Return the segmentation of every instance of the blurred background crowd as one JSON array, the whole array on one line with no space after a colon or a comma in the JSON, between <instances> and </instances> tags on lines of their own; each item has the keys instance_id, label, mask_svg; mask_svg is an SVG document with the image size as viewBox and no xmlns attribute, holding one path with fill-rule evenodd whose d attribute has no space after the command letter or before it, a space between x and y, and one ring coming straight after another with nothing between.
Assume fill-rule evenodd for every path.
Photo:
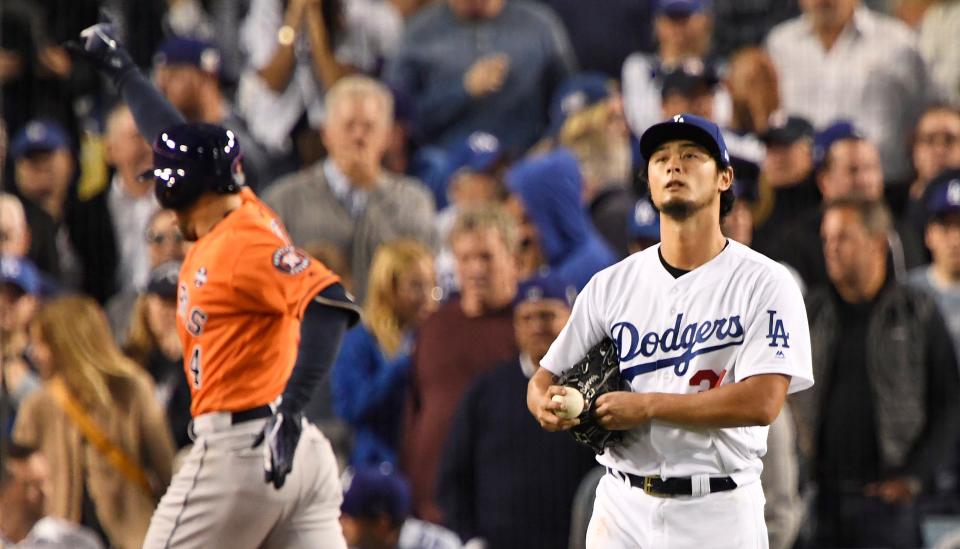
<instances>
[{"instance_id":1,"label":"blurred background crowd","mask_svg":"<svg viewBox=\"0 0 960 549\"><path fill-rule=\"evenodd\" d=\"M297 244L338 273L366 312L362 323L347 334L334 368L310 404L309 414L333 442L346 472L342 523L355 547L445 547L534 548L582 547L598 474L592 453L563 434L542 432L525 407L526 382L567 319L577 291L598 271L659 241L658 213L647 197L636 138L653 123L686 112L716 120L734 158L736 205L723 222L725 234L791 267L806 294L817 385L790 402L770 430L763 480L771 548L960 546L951 530L960 530L960 396L956 359L960 330L960 0L4 0L0 5L0 346L2 350L0 504L0 546L139 547L155 505L189 439L190 394L175 326L177 273L189 246L141 174L151 166L152 152L111 85L63 45L109 10L138 66L188 120L221 124L238 134L247 183L274 209Z\"/></svg>"}]
</instances>

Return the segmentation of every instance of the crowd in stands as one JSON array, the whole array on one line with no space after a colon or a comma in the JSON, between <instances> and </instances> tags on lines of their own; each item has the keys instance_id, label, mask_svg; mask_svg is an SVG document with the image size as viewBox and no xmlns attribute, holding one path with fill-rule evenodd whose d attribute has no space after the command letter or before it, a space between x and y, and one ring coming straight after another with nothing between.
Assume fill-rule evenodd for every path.
<instances>
[{"instance_id":1,"label":"crowd in stands","mask_svg":"<svg viewBox=\"0 0 960 549\"><path fill-rule=\"evenodd\" d=\"M336 272L364 310L363 321L345 335L338 359L306 411L332 442L345 471L342 525L351 547L581 548L598 471L592 453L565 434L542 431L525 406L526 383L568 317L578 291L599 271L659 241L659 214L646 193L638 138L649 125L688 112L720 124L734 164L736 203L723 222L724 234L788 266L806 295L816 386L793 397L770 428L763 480L771 548L914 547L934 543L928 519L951 515L960 530L960 10L960 0L158 0L3 0L0 14L0 547L140 547L153 510L190 440L190 390L177 331L177 274L191 244L153 195L152 151L113 84L69 48L83 29L109 16L138 67L186 120L223 125L238 137L245 181L275 212L296 244Z\"/></svg>"}]
</instances>

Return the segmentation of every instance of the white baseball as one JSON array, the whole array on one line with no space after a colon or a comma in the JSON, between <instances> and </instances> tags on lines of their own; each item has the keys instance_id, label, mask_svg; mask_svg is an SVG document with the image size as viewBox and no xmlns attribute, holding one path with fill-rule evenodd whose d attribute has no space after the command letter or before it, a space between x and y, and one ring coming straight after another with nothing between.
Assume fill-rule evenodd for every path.
<instances>
[{"instance_id":1,"label":"white baseball","mask_svg":"<svg viewBox=\"0 0 960 549\"><path fill-rule=\"evenodd\" d=\"M584 406L584 399L582 394L576 389L569 387L565 387L565 395L555 395L551 398L554 402L558 402L563 405L563 409L554 411L557 416L563 419L575 418L581 414Z\"/></svg>"}]
</instances>

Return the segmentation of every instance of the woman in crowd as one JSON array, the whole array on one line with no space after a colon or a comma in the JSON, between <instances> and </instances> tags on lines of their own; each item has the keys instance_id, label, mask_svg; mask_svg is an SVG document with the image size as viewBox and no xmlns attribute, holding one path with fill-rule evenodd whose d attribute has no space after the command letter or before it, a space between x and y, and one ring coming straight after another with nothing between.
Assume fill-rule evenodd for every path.
<instances>
[{"instance_id":1,"label":"woman in crowd","mask_svg":"<svg viewBox=\"0 0 960 549\"><path fill-rule=\"evenodd\" d=\"M354 428L354 447L350 461L353 466L374 465L384 462L396 464L407 375L410 366L414 328L436 309L435 276L432 257L425 247L415 241L399 240L383 246L376 252L372 264L367 298L364 307L364 321L345 335L338 358L334 364L332 376L334 411Z\"/></svg>"},{"instance_id":2,"label":"woman in crowd","mask_svg":"<svg viewBox=\"0 0 960 549\"><path fill-rule=\"evenodd\" d=\"M181 449L191 443L188 433L188 426L191 419L190 408L191 398L189 384L183 368L182 347L176 327L176 296L178 275L181 263L177 260L161 264L152 271L146 290L137 299L134 304L130 326L126 336L124 352L150 374L156 387L157 402L165 412L177 449Z\"/></svg>"},{"instance_id":3,"label":"woman in crowd","mask_svg":"<svg viewBox=\"0 0 960 549\"><path fill-rule=\"evenodd\" d=\"M52 487L49 514L94 528L111 546L123 549L140 547L157 501L170 481L174 446L163 413L156 401L149 376L123 355L114 342L104 313L91 298L77 296L54 299L37 314L30 326L31 356L44 384L23 402L15 424L13 438L18 444L39 448L50 462Z\"/></svg>"}]
</instances>

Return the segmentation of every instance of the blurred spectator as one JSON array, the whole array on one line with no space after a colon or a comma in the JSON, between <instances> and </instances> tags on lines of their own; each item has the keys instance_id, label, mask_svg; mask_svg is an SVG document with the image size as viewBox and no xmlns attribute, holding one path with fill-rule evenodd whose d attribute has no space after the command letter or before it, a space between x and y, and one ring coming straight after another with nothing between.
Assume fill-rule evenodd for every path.
<instances>
[{"instance_id":1,"label":"blurred spectator","mask_svg":"<svg viewBox=\"0 0 960 549\"><path fill-rule=\"evenodd\" d=\"M516 227L508 214L499 208L488 207L464 211L454 224L450 238L456 260L461 293L453 296L422 324L415 343L408 400L406 408L401 463L411 481L415 514L426 521L441 523L442 516L435 502L437 474L442 450L460 399L476 378L500 362L513 358L517 353L512 324L512 302L516 294L517 280L514 253L516 249Z\"/></svg>"},{"instance_id":2,"label":"blurred spectator","mask_svg":"<svg viewBox=\"0 0 960 549\"><path fill-rule=\"evenodd\" d=\"M368 273L374 252L380 244L401 237L413 238L432 248L436 243L433 203L425 188L418 181L388 172L380 166L393 118L393 98L383 85L366 77L354 76L339 81L328 93L326 99L328 118L324 128L324 139L330 157L278 181L264 195L264 201L277 212L294 241L303 248L316 241L326 241L335 245L350 262L354 293L361 301L365 298Z\"/></svg>"},{"instance_id":3,"label":"blurred spectator","mask_svg":"<svg viewBox=\"0 0 960 549\"><path fill-rule=\"evenodd\" d=\"M181 260L185 257L188 246L178 228L175 214L173 210L156 209L153 213L148 222L146 230L140 235L146 241L146 257L151 271L167 261ZM114 295L107 304L106 309L113 333L117 341L121 346L125 345L130 323L131 316L138 297L142 295L145 288L129 288Z\"/></svg>"},{"instance_id":4,"label":"blurred spectator","mask_svg":"<svg viewBox=\"0 0 960 549\"><path fill-rule=\"evenodd\" d=\"M653 1L637 2L633 0L606 0L601 9L579 0L538 0L552 8L563 22L581 70L602 72L609 78L618 78L624 61L629 54L639 51L648 52L652 50L652 35Z\"/></svg>"},{"instance_id":5,"label":"blurred spectator","mask_svg":"<svg viewBox=\"0 0 960 549\"><path fill-rule=\"evenodd\" d=\"M435 280L432 257L427 249L413 241L398 240L381 246L375 254L371 269L369 290L364 306L363 322L346 333L332 371L333 407L339 417L349 423L354 434L354 446L350 461L353 467L371 466L386 462L396 466L399 460L400 432L415 329L436 309Z\"/></svg>"},{"instance_id":6,"label":"blurred spectator","mask_svg":"<svg viewBox=\"0 0 960 549\"><path fill-rule=\"evenodd\" d=\"M922 234L925 226L927 209L930 198L928 191L930 182L944 170L960 168L960 110L943 105L937 105L926 110L920 118L913 134L912 145L912 156L915 178L909 187L905 215L906 220L918 234Z\"/></svg>"},{"instance_id":7,"label":"blurred spectator","mask_svg":"<svg viewBox=\"0 0 960 549\"><path fill-rule=\"evenodd\" d=\"M759 167L751 162L735 157L731 157L731 161L734 171L734 178L733 187L735 200L730 211L721 221L722 234L748 247L752 246L754 227L754 220L752 210L758 196L758 189Z\"/></svg>"},{"instance_id":8,"label":"blurred spectator","mask_svg":"<svg viewBox=\"0 0 960 549\"><path fill-rule=\"evenodd\" d=\"M221 51L210 42L194 39L173 37L164 41L154 57L154 79L159 90L184 117L188 122L204 122L222 126L234 132L241 147L245 183L258 191L280 173L270 172L272 159L247 129L247 125L221 91L220 78L222 74Z\"/></svg>"},{"instance_id":9,"label":"blurred spectator","mask_svg":"<svg viewBox=\"0 0 960 549\"><path fill-rule=\"evenodd\" d=\"M155 399L153 385L147 376L114 345L105 316L93 300L83 297L63 297L50 302L37 315L31 325L31 357L44 382L43 387L30 395L22 405L14 428L13 439L19 444L38 448L50 462L52 487L49 510L51 515L85 525L105 536L111 546L128 549L141 546L152 514L159 497L170 481L173 447L168 426Z\"/></svg>"},{"instance_id":10,"label":"blurred spectator","mask_svg":"<svg viewBox=\"0 0 960 549\"><path fill-rule=\"evenodd\" d=\"M753 248L777 261L783 257L782 243L785 235L794 231L796 223L816 210L822 200L814 178L813 159L813 126L803 118L785 115L779 111L770 121L761 137L766 149L766 156L761 166L758 203L755 213L755 227L753 239Z\"/></svg>"},{"instance_id":11,"label":"blurred spectator","mask_svg":"<svg viewBox=\"0 0 960 549\"><path fill-rule=\"evenodd\" d=\"M767 528L770 549L792 549L798 536L805 513L804 505L799 492L799 465L795 423L789 404L785 403L779 416L769 427L767 438L767 452L762 458L763 468L760 479L766 502L764 509L764 517Z\"/></svg>"},{"instance_id":12,"label":"blurred spectator","mask_svg":"<svg viewBox=\"0 0 960 549\"><path fill-rule=\"evenodd\" d=\"M713 67L704 65L699 59L687 61L673 69L667 71L662 74L661 89L661 119L667 119L682 113L689 113L709 119L713 119L714 105L714 94L720 80Z\"/></svg>"},{"instance_id":13,"label":"blurred spectator","mask_svg":"<svg viewBox=\"0 0 960 549\"><path fill-rule=\"evenodd\" d=\"M6 255L0 255L0 373L3 377L0 381L0 416L6 419L0 424L0 441L8 438L13 419L23 400L40 385L40 380L30 366L27 351L29 343L28 327L36 311L39 301L38 293L40 284L39 275L32 263L28 259Z\"/></svg>"},{"instance_id":14,"label":"blurred spectator","mask_svg":"<svg viewBox=\"0 0 960 549\"><path fill-rule=\"evenodd\" d=\"M520 353L510 361L479 377L461 401L446 443L438 479L438 500L444 516L444 523L457 532L464 541L480 537L489 547L527 549L564 547L568 541L573 497L584 475L596 465L593 451L575 442L567 433L550 433L543 430L529 413L523 395L530 377L569 317L576 289L554 276L545 276L520 283L514 307L514 330Z\"/></svg>"},{"instance_id":15,"label":"blurred spectator","mask_svg":"<svg viewBox=\"0 0 960 549\"><path fill-rule=\"evenodd\" d=\"M508 162L508 155L496 137L486 132L474 132L462 143L450 151L443 192L449 197L450 203L438 213L436 220L440 244L440 250L436 258L437 281L440 289L447 295L457 290L456 264L448 237L455 221L461 212L473 208L494 205L505 201L507 193L503 178Z\"/></svg>"},{"instance_id":16,"label":"blurred spectator","mask_svg":"<svg viewBox=\"0 0 960 549\"><path fill-rule=\"evenodd\" d=\"M398 14L385 3L347 2L340 0L253 0L241 30L241 43L247 49L249 65L241 78L238 94L238 103L253 136L273 154L290 152L292 141L308 127L318 128L325 121L323 95L341 78L357 70L373 73L379 61L397 42L401 24Z\"/></svg>"},{"instance_id":17,"label":"blurred spectator","mask_svg":"<svg viewBox=\"0 0 960 549\"><path fill-rule=\"evenodd\" d=\"M925 242L933 257L932 264L911 271L910 284L929 291L936 299L954 343L955 348L960 354L960 168L944 172L931 183L927 210L928 214L925 233Z\"/></svg>"},{"instance_id":18,"label":"blurred spectator","mask_svg":"<svg viewBox=\"0 0 960 549\"><path fill-rule=\"evenodd\" d=\"M628 185L632 180L632 169L629 131L626 126L619 94L614 94L597 104L568 116L559 134L559 145L568 149L574 156L579 164L583 185L583 201L588 210L593 224L619 258L627 256L626 219L636 200Z\"/></svg>"},{"instance_id":19,"label":"blurred spectator","mask_svg":"<svg viewBox=\"0 0 960 549\"><path fill-rule=\"evenodd\" d=\"M565 30L553 12L540 4L499 0L445 0L423 9L410 20L396 56L387 66L384 76L390 85L416 100L415 117L419 141L423 144L448 148L460 142L473 131L482 130L495 135L507 149L522 151L534 144L545 130L548 99L558 84L572 71L575 61Z\"/></svg>"},{"instance_id":20,"label":"blurred spectator","mask_svg":"<svg viewBox=\"0 0 960 549\"><path fill-rule=\"evenodd\" d=\"M881 200L884 195L884 178L879 151L873 143L865 138L848 122L842 121L834 124L816 136L814 149L817 166L817 185L825 202L853 196L870 200ZM785 234L779 248L782 252L772 259L784 262L796 270L807 287L814 288L828 282L822 244L818 227L822 224L822 211L811 210L796 219L789 234ZM897 277L904 275L906 270L923 263L922 245L911 231L898 227L889 234L890 267Z\"/></svg>"},{"instance_id":21,"label":"blurred spectator","mask_svg":"<svg viewBox=\"0 0 960 549\"><path fill-rule=\"evenodd\" d=\"M738 49L761 44L772 27L800 13L796 0L713 0L713 9L715 24L713 35L713 51L718 58L726 58L732 56Z\"/></svg>"},{"instance_id":22,"label":"blurred spectator","mask_svg":"<svg viewBox=\"0 0 960 549\"><path fill-rule=\"evenodd\" d=\"M842 199L828 202L823 218L822 233L831 286L812 291L806 298L811 335L814 375L820 381L812 390L794 396L793 406L801 436L801 447L811 462L810 472L817 487L813 547L916 547L920 545L917 499L953 450L960 421L960 381L953 344L934 302L923 292L898 283L887 261L887 236L891 229L891 214L879 200Z\"/></svg>"},{"instance_id":23,"label":"blurred spectator","mask_svg":"<svg viewBox=\"0 0 960 549\"><path fill-rule=\"evenodd\" d=\"M121 103L111 111L106 121L105 154L107 161L114 169L114 175L104 191L107 208L112 225L119 254L117 275L119 290L139 289L145 287L151 267L147 253L148 243L144 237L149 221L159 207L153 191L153 178L145 178L140 176L152 167L153 157L151 147L140 134L129 108ZM90 202L99 199L95 196Z\"/></svg>"},{"instance_id":24,"label":"blurred spectator","mask_svg":"<svg viewBox=\"0 0 960 549\"><path fill-rule=\"evenodd\" d=\"M925 12L919 32L920 50L930 69L931 78L944 95L944 99L950 102L955 108L960 108L960 48L956 48L956 29L960 27L960 4L955 0L941 0L932 4Z\"/></svg>"},{"instance_id":25,"label":"blurred spectator","mask_svg":"<svg viewBox=\"0 0 960 549\"><path fill-rule=\"evenodd\" d=\"M704 0L656 0L654 27L658 49L653 55L640 52L632 54L625 60L622 71L622 84L625 115L633 133L638 136L649 126L662 120L661 111L661 95L662 79L665 74L688 62L704 63L709 53L713 20L708 3Z\"/></svg>"},{"instance_id":26,"label":"blurred spectator","mask_svg":"<svg viewBox=\"0 0 960 549\"><path fill-rule=\"evenodd\" d=\"M17 549L99 549L103 546L93 533L82 527L64 520L46 516L46 505L50 490L51 479L47 460L35 448L12 445L0 454L0 542L4 548Z\"/></svg>"},{"instance_id":27,"label":"blurred spectator","mask_svg":"<svg viewBox=\"0 0 960 549\"><path fill-rule=\"evenodd\" d=\"M0 89L2 100L2 114L9 132L14 134L21 129L38 110L38 98L34 93L37 86L36 67L37 46L36 37L40 23L36 11L28 2L14 0L0 5Z\"/></svg>"},{"instance_id":28,"label":"blurred spectator","mask_svg":"<svg viewBox=\"0 0 960 549\"><path fill-rule=\"evenodd\" d=\"M850 117L879 148L885 174L890 182L905 181L909 176L909 164L905 154L906 142L905 137L932 95L927 70L916 46L916 38L907 26L901 22L861 6L861 0L800 0L804 14L774 28L768 38L767 47L780 75L783 106L788 112L805 117L820 129L839 117Z\"/></svg>"},{"instance_id":29,"label":"blurred spectator","mask_svg":"<svg viewBox=\"0 0 960 549\"><path fill-rule=\"evenodd\" d=\"M0 254L14 256L27 256L30 248L31 239L29 226L27 224L26 215L22 204L16 196L0 191Z\"/></svg>"},{"instance_id":30,"label":"blurred spectator","mask_svg":"<svg viewBox=\"0 0 960 549\"><path fill-rule=\"evenodd\" d=\"M629 240L629 253L634 254L660 242L660 234L659 213L653 205L649 197L645 196L637 200L627 222L627 232Z\"/></svg>"},{"instance_id":31,"label":"blurred spectator","mask_svg":"<svg viewBox=\"0 0 960 549\"><path fill-rule=\"evenodd\" d=\"M524 275L531 276L538 268L547 267L559 278L570 281L579 291L595 273L616 262L616 256L594 227L587 212L583 208L583 186L579 167L575 158L564 148L554 152L521 162L507 173L507 184L513 194L507 203L524 235L524 245L539 247L543 263Z\"/></svg>"},{"instance_id":32,"label":"blurred spectator","mask_svg":"<svg viewBox=\"0 0 960 549\"><path fill-rule=\"evenodd\" d=\"M177 303L177 283L181 265L180 261L168 261L153 269L146 290L136 299L128 332L124 338L124 352L149 373L154 382L156 399L161 408L165 410L168 424L173 435L176 448L180 450L191 443L187 428L191 419L190 407L191 403L190 387L183 366L183 351L176 325Z\"/></svg>"},{"instance_id":33,"label":"blurred spectator","mask_svg":"<svg viewBox=\"0 0 960 549\"><path fill-rule=\"evenodd\" d=\"M79 289L102 302L115 292L118 255L114 231L109 212L108 193L104 192L82 201L71 186L76 168L76 161L69 147L69 141L63 129L56 123L44 120L33 120L12 139L10 155L14 162L16 190L23 204L31 234L30 257L42 271L54 277L66 287Z\"/></svg>"},{"instance_id":34,"label":"blurred spectator","mask_svg":"<svg viewBox=\"0 0 960 549\"><path fill-rule=\"evenodd\" d=\"M406 480L388 463L375 467L361 467L346 473L345 490L340 519L345 539L351 549L458 549L462 546L454 533L442 527L412 518L410 489Z\"/></svg>"},{"instance_id":35,"label":"blurred spectator","mask_svg":"<svg viewBox=\"0 0 960 549\"><path fill-rule=\"evenodd\" d=\"M772 121L777 120L782 122L784 118L775 116L781 106L780 89L780 79L772 59L763 49L750 47L735 52L731 57L724 81L730 96L732 112L729 129L740 135L748 134L761 135L769 131L769 126Z\"/></svg>"}]
</instances>

